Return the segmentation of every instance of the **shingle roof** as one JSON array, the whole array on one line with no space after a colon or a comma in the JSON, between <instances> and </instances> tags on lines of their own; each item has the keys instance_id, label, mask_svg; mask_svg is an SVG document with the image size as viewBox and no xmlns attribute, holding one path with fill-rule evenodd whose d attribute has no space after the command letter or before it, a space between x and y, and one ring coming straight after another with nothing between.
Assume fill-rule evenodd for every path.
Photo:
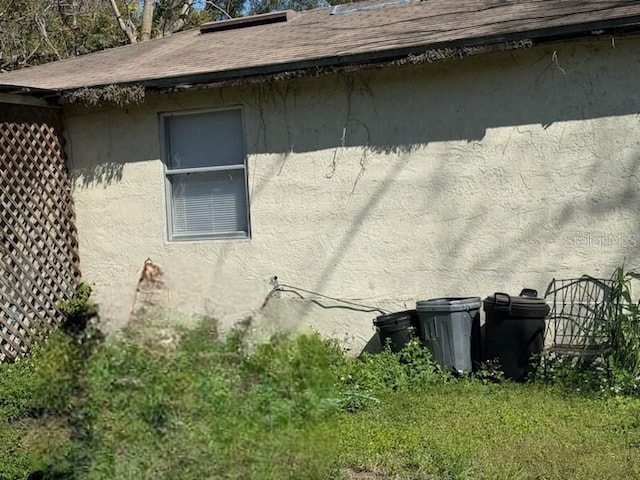
<instances>
[{"instance_id":1,"label":"shingle roof","mask_svg":"<svg viewBox=\"0 0 640 480\"><path fill-rule=\"evenodd\" d=\"M300 13L287 22L204 33L194 29L156 40L111 49L0 75L0 84L56 90L70 90L82 87L124 83L143 83L149 85L166 85L183 81L196 82L288 71L316 66L349 65L396 58L437 48L486 45L520 39L542 39L581 36L600 29L637 27L640 23L640 2L635 0L410 0L404 3L376 4L376 8L356 10L365 4L352 4L356 11L331 16L331 8L322 8Z\"/></svg>"}]
</instances>

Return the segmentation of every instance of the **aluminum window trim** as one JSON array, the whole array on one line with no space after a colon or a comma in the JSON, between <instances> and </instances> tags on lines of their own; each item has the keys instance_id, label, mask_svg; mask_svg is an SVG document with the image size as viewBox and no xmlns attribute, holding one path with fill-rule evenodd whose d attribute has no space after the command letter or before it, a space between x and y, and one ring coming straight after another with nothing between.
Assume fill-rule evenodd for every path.
<instances>
[{"instance_id":1,"label":"aluminum window trim","mask_svg":"<svg viewBox=\"0 0 640 480\"><path fill-rule=\"evenodd\" d=\"M219 166L207 167L200 167L180 169L166 169L165 172L166 175L180 175L196 173L204 173L225 171L234 170L246 170L245 165L241 164L236 164L232 165Z\"/></svg>"},{"instance_id":2,"label":"aluminum window trim","mask_svg":"<svg viewBox=\"0 0 640 480\"><path fill-rule=\"evenodd\" d=\"M240 105L233 106L202 108L164 112L159 112L160 153L163 166L164 186L163 190L164 212L163 219L166 244L204 241L229 240L251 240L250 194L249 187L248 160L246 144L246 128L244 107ZM175 235L173 225L173 197L170 177L181 174L194 174L230 170L243 170L245 197L245 212L247 223L247 231L214 233L203 235L199 234L189 235ZM182 116L203 114L232 110L240 110L242 137L242 150L243 163L219 166L190 168L184 169L168 169L169 164L170 150L167 118Z\"/></svg>"}]
</instances>

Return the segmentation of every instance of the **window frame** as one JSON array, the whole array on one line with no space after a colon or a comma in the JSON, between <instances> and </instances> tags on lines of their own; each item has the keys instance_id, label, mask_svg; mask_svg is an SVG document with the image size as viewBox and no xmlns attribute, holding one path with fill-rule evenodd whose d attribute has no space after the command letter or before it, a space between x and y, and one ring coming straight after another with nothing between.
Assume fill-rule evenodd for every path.
<instances>
[{"instance_id":1,"label":"window frame","mask_svg":"<svg viewBox=\"0 0 640 480\"><path fill-rule=\"evenodd\" d=\"M224 107L191 109L159 113L159 121L161 156L163 167L163 172L164 190L163 188L165 240L169 243L179 243L224 240L251 240L251 230L249 182L245 127L244 110L242 104ZM247 232L236 232L184 235L175 235L173 217L173 198L171 177L180 175L230 171L237 172L243 170L247 228ZM227 165L189 168L175 169L170 168L170 136L168 132L169 124L168 119L176 117L220 112L238 110L241 118L241 129L242 163Z\"/></svg>"}]
</instances>

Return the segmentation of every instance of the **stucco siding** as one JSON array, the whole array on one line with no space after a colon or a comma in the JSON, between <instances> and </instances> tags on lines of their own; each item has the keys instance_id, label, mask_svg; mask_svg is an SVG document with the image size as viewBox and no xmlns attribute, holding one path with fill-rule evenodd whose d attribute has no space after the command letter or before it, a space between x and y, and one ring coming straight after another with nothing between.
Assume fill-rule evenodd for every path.
<instances>
[{"instance_id":1,"label":"stucco siding","mask_svg":"<svg viewBox=\"0 0 640 480\"><path fill-rule=\"evenodd\" d=\"M86 280L94 284L104 321L115 329L129 321L140 268L147 257L163 267L165 286L160 303L178 316L209 312L228 324L250 314L267 329L277 325L309 325L361 347L370 338L372 313L322 309L284 294L260 311L274 274L283 282L333 296L391 309L411 307L416 300L441 296L485 296L495 291L518 292L522 286L543 290L550 278L608 274L625 259L630 266L637 262L640 224L637 183L640 163L640 53L640 41L629 39L538 48L432 64L399 67L237 88L227 88L149 97L144 104L126 109L66 107L69 158L72 164L82 271ZM248 162L251 239L169 243L166 238L163 165L160 156L159 113L180 110L243 105Z\"/></svg>"}]
</instances>

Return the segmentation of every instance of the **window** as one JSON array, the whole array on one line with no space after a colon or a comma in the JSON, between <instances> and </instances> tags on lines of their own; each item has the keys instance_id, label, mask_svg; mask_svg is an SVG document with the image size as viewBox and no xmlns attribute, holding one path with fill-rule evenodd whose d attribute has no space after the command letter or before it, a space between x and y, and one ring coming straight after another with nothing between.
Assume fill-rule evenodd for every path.
<instances>
[{"instance_id":1,"label":"window","mask_svg":"<svg viewBox=\"0 0 640 480\"><path fill-rule=\"evenodd\" d=\"M175 241L226 237L245 238L249 236L249 218L247 194L247 180L243 130L242 109L210 111L195 113L165 114L161 118L165 149L164 155L167 196L167 214L169 239Z\"/></svg>"}]
</instances>

